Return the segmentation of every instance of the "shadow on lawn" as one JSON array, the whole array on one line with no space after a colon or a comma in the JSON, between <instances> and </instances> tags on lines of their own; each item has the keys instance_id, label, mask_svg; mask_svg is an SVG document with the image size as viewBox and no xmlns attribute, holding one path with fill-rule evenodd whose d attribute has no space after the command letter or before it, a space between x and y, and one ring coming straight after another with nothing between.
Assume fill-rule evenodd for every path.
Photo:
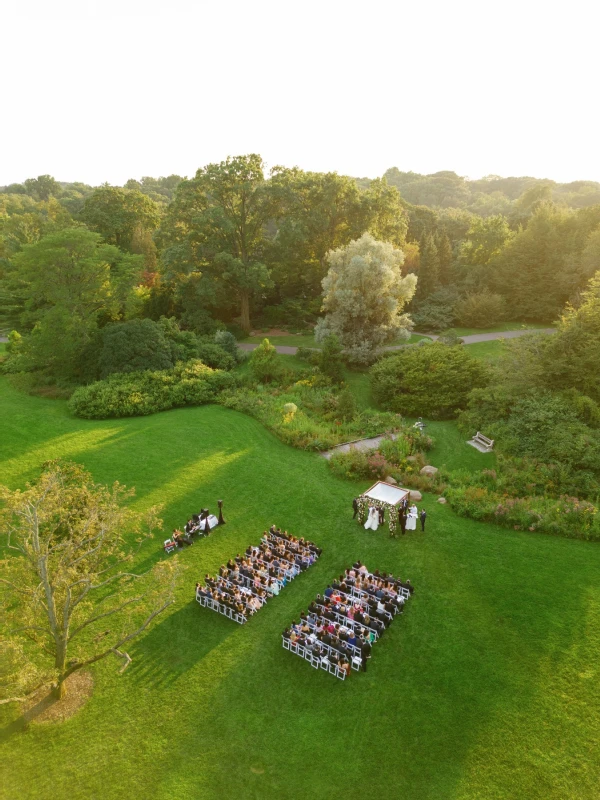
<instances>
[{"instance_id":1,"label":"shadow on lawn","mask_svg":"<svg viewBox=\"0 0 600 800\"><path fill-rule=\"evenodd\" d=\"M240 627L226 618L202 608L193 600L155 625L145 637L136 644L131 653L133 662L125 674L137 684L158 688L183 676L192 669Z\"/></svg>"}]
</instances>

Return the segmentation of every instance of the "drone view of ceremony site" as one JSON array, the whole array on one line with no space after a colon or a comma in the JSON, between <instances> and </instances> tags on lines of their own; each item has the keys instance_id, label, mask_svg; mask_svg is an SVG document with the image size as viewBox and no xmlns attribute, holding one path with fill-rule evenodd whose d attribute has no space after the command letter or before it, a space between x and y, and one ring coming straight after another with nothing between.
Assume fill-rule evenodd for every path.
<instances>
[{"instance_id":1,"label":"drone view of ceremony site","mask_svg":"<svg viewBox=\"0 0 600 800\"><path fill-rule=\"evenodd\" d=\"M600 165L586 104L596 89L574 69L594 51L593 26L576 12L531 16L527 0L510 24L462 0L450 11L379 4L350 17L338 2L288 11L267 1L222 4L81 4L62 0L52 10L35 0L39 18L16 8L9 14L5 73L22 91L9 90L10 125L0 166L0 797L9 800L322 800L351 791L367 800L599 800L600 796ZM560 42L572 42L540 85L537 101L530 82ZM562 92L580 115L577 133L554 113ZM488 50L492 40L531 54L513 66ZM382 36L402 41L387 54ZM469 61L457 51L469 38Z\"/></svg>"}]
</instances>

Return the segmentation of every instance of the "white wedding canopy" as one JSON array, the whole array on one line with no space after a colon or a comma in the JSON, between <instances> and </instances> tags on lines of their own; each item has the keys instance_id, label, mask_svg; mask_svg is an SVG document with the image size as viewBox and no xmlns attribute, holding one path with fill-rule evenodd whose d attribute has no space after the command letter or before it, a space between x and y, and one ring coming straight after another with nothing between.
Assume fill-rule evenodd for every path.
<instances>
[{"instance_id":1,"label":"white wedding canopy","mask_svg":"<svg viewBox=\"0 0 600 800\"><path fill-rule=\"evenodd\" d=\"M361 496L382 502L392 506L398 505L403 499L409 495L409 491L382 481L378 481L366 492Z\"/></svg>"}]
</instances>

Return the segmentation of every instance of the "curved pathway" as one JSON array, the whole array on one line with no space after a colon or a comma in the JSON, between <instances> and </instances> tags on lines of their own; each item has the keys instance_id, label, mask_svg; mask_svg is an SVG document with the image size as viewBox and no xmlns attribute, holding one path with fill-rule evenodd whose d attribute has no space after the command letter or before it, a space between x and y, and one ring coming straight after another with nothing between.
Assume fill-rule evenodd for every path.
<instances>
[{"instance_id":1,"label":"curved pathway","mask_svg":"<svg viewBox=\"0 0 600 800\"><path fill-rule=\"evenodd\" d=\"M538 333L550 334L555 332L555 328L548 328L544 329L533 329L485 333L469 335L461 337L465 344L472 344L482 342L516 338L527 334ZM275 345L276 351L281 354L296 355L298 348L293 346ZM260 345L252 343L239 343L238 347L243 350L247 351L251 351ZM433 334L429 334L419 333L415 331L415 334L429 338L434 341L439 337ZM383 348L386 351L393 351L401 349L404 345L396 345Z\"/></svg>"}]
</instances>

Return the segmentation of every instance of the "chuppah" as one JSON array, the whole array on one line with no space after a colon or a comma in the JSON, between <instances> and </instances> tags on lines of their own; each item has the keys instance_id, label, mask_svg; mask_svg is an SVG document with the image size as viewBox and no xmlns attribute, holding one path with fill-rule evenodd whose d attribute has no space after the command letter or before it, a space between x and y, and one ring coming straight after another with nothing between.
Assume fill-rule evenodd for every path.
<instances>
[{"instance_id":1,"label":"chuppah","mask_svg":"<svg viewBox=\"0 0 600 800\"><path fill-rule=\"evenodd\" d=\"M358 518L360 522L367 529L377 530L379 524L383 523L387 511L387 519L390 532L393 536L397 526L399 513L403 503L409 499L409 491L405 489L383 481L379 481L356 499L358 510Z\"/></svg>"}]
</instances>

